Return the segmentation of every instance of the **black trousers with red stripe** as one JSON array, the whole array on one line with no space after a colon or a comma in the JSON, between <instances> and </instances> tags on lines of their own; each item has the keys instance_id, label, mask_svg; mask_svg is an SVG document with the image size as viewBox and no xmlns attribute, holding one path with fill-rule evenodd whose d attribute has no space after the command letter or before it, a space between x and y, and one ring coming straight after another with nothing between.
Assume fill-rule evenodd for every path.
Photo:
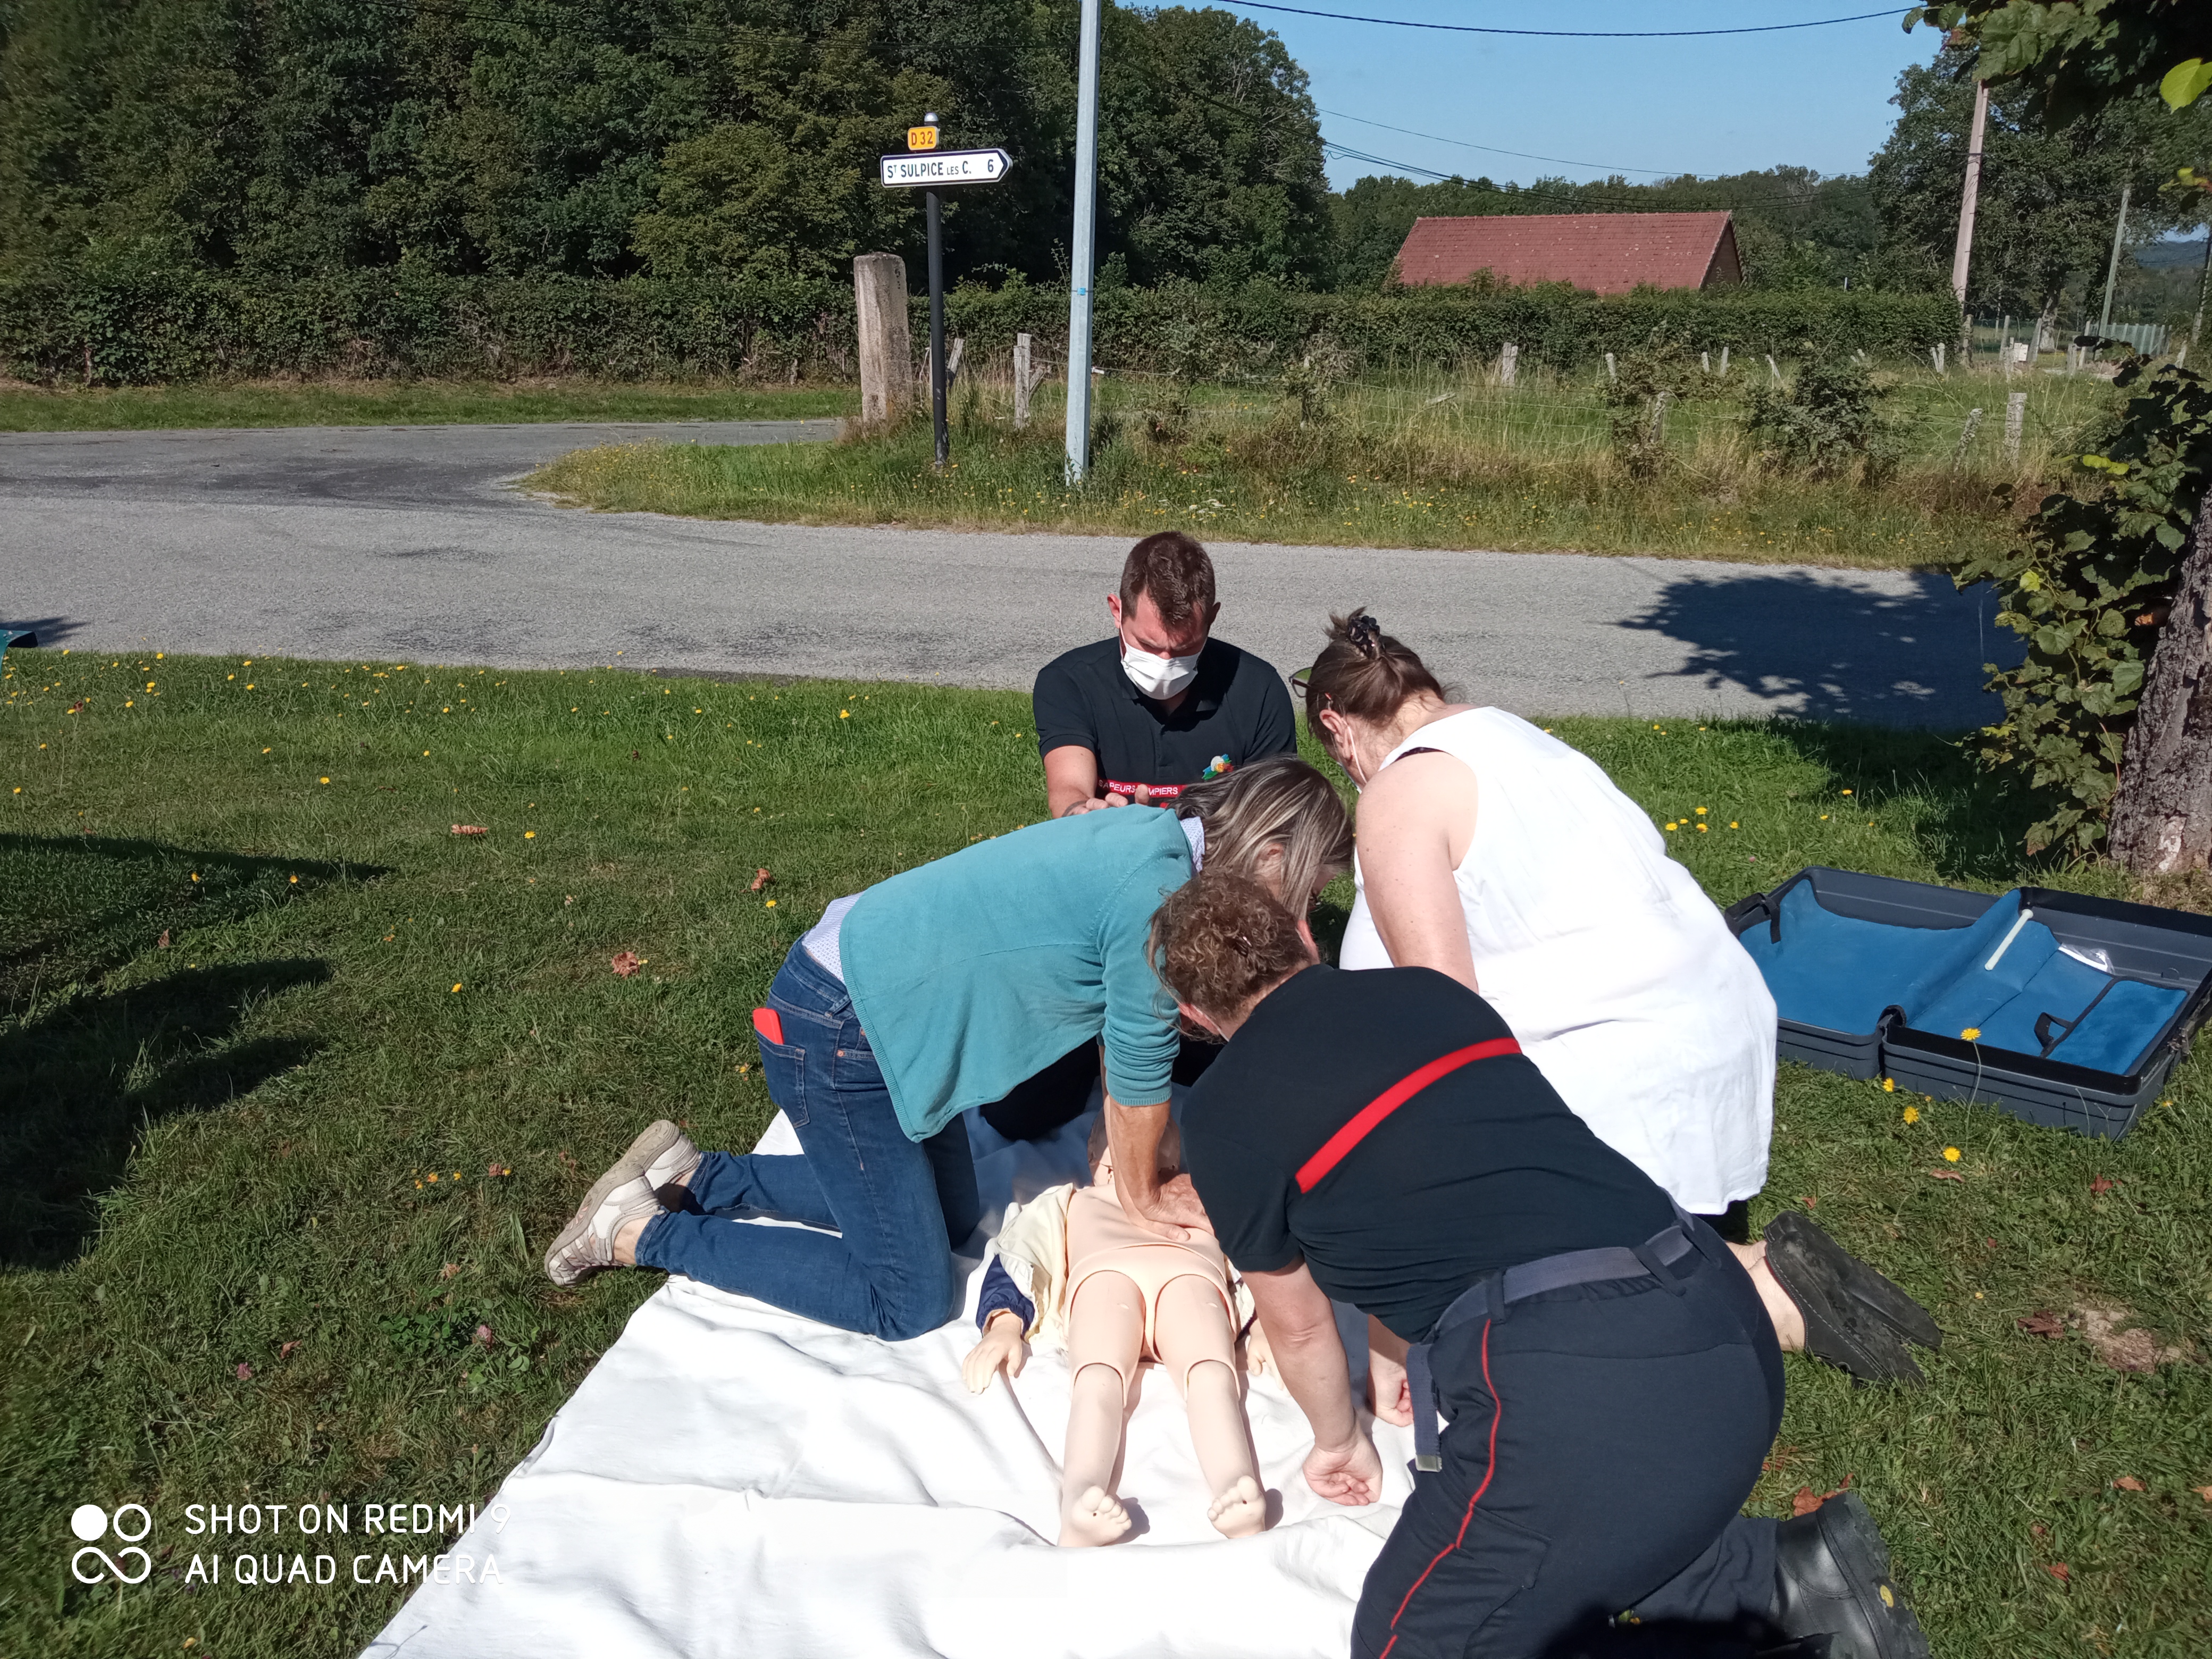
<instances>
[{"instance_id":1,"label":"black trousers with red stripe","mask_svg":"<svg viewBox=\"0 0 2212 1659\"><path fill-rule=\"evenodd\" d=\"M1423 1475L1366 1580L1353 1626L1356 1659L1534 1658L1574 1649L1576 1638L1632 1609L1646 1622L1733 1631L1765 1619L1775 1601L1775 1522L1740 1515L1781 1422L1782 1365L1770 1322L1747 1274L1701 1222L1698 1250L1668 1283L1647 1277L1576 1286L1535 1297L1448 1331L1431 1352L1439 1398L1449 1423L1441 1439L1442 1470Z\"/></svg>"}]
</instances>

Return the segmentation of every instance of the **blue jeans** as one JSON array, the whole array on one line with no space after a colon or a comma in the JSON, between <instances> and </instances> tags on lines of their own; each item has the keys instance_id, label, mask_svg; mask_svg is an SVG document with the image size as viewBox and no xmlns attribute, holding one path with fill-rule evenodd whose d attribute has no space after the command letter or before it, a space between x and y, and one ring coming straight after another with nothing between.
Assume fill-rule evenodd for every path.
<instances>
[{"instance_id":1,"label":"blue jeans","mask_svg":"<svg viewBox=\"0 0 2212 1659\"><path fill-rule=\"evenodd\" d=\"M690 1186L691 1204L650 1220L636 1245L636 1261L844 1328L900 1340L933 1331L955 1314L959 1287L950 1254L975 1227L981 1211L963 1118L919 1144L907 1136L843 983L794 944L771 987L767 1006L779 1015L784 1042L757 1039L769 1096L796 1128L804 1155L706 1153ZM737 1218L763 1215L838 1230L836 1234L744 1224Z\"/></svg>"}]
</instances>

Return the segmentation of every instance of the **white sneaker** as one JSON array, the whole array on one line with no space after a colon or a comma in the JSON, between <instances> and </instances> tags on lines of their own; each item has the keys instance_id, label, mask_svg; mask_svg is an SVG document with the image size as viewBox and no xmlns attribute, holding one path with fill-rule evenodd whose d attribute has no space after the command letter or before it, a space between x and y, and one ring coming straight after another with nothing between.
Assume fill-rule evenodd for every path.
<instances>
[{"instance_id":1,"label":"white sneaker","mask_svg":"<svg viewBox=\"0 0 2212 1659\"><path fill-rule=\"evenodd\" d=\"M674 1124L663 1119L650 1126L590 1188L575 1215L550 1248L544 1261L548 1275L557 1285L570 1286L596 1271L614 1266L613 1237L629 1221L662 1212L656 1184L647 1173L661 1164L672 1170L667 1179L677 1180L696 1170L699 1154ZM689 1149L687 1164L680 1149Z\"/></svg>"},{"instance_id":2,"label":"white sneaker","mask_svg":"<svg viewBox=\"0 0 2212 1659\"><path fill-rule=\"evenodd\" d=\"M672 1184L688 1188L702 1160L702 1154L688 1135L664 1119L651 1126L647 1135L666 1131L674 1136L664 1150L652 1158L643 1176L656 1191Z\"/></svg>"}]
</instances>

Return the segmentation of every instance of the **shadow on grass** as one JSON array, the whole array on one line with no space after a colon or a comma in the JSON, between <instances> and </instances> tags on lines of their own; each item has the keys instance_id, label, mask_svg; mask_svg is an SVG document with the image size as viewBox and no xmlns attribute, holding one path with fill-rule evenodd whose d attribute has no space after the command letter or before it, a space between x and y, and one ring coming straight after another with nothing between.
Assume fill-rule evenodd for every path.
<instances>
[{"instance_id":1,"label":"shadow on grass","mask_svg":"<svg viewBox=\"0 0 2212 1659\"><path fill-rule=\"evenodd\" d=\"M119 1187L140 1133L162 1118L216 1108L304 1062L323 1045L308 1036L238 1038L257 1008L271 997L332 976L327 963L307 957L186 967L121 989L94 989L108 975L143 957L189 951L188 933L301 900L330 880L383 873L358 866L194 851L153 842L10 835L0 840L0 1073L8 1108L0 1115L0 1267L52 1267L79 1254L98 1226L100 1196Z\"/></svg>"},{"instance_id":2,"label":"shadow on grass","mask_svg":"<svg viewBox=\"0 0 2212 1659\"><path fill-rule=\"evenodd\" d=\"M1899 797L1910 796L1921 805L1912 830L1928 862L1942 882L1979 887L2008 887L2024 879L2031 863L2024 846L2026 830L2048 809L2015 778L1981 769L1957 738L1930 732L1843 723L1778 720L1770 728L1805 759L1822 767L1870 811Z\"/></svg>"},{"instance_id":3,"label":"shadow on grass","mask_svg":"<svg viewBox=\"0 0 2212 1659\"><path fill-rule=\"evenodd\" d=\"M1993 605L1986 587L1960 593L1946 574L1917 571L1864 580L1745 568L1741 573L1706 574L1668 581L1645 613L1620 625L1677 641L1686 648L1683 664L1667 677L1693 680L1716 693L1729 687L1808 720L1861 721L1899 726L1956 730L1996 719L1997 701L1984 690L1985 663L2017 661L2021 642L1991 621Z\"/></svg>"}]
</instances>

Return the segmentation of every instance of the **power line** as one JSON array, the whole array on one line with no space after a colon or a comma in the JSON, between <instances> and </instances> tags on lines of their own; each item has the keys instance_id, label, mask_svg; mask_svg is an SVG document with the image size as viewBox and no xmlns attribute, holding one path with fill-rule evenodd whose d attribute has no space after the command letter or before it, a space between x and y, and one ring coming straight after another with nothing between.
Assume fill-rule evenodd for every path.
<instances>
[{"instance_id":1,"label":"power line","mask_svg":"<svg viewBox=\"0 0 2212 1659\"><path fill-rule=\"evenodd\" d=\"M1772 33L1832 26L1902 15L1913 8L1901 8L1845 16L1790 23L1717 28L1656 31L1583 31L1547 30L1451 24L1334 13L1272 3L1272 0L1225 0L1226 3L1254 9L1338 21L1432 31L1504 36L1576 39L1631 39L1693 38Z\"/></svg>"},{"instance_id":2,"label":"power line","mask_svg":"<svg viewBox=\"0 0 2212 1659\"><path fill-rule=\"evenodd\" d=\"M1608 173L1641 173L1660 177L1696 177L1680 170L1673 171L1628 167L1615 167L1501 149L1458 139L1405 129L1342 112L1316 106L1320 114L1390 131L1487 153L1567 166L1592 168Z\"/></svg>"}]
</instances>

